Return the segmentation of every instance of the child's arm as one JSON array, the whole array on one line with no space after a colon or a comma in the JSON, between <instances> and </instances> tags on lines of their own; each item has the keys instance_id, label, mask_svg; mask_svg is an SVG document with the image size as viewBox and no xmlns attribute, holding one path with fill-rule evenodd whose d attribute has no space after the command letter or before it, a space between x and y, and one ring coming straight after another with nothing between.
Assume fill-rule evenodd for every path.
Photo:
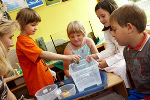
<instances>
[{"instance_id":1,"label":"child's arm","mask_svg":"<svg viewBox=\"0 0 150 100\"><path fill-rule=\"evenodd\" d=\"M8 90L7 97L6 99L9 100L17 100L15 96L10 90L7 85L7 92Z\"/></svg>"},{"instance_id":2,"label":"child's arm","mask_svg":"<svg viewBox=\"0 0 150 100\"><path fill-rule=\"evenodd\" d=\"M43 51L41 52L39 57L44 58L42 59L56 60L65 60L74 61L72 62L80 61L80 58L82 58L78 55L64 55L58 54L51 52L47 51Z\"/></svg>"},{"instance_id":3,"label":"child's arm","mask_svg":"<svg viewBox=\"0 0 150 100\"><path fill-rule=\"evenodd\" d=\"M86 59L86 61L90 62L90 59L91 57L95 59L95 60L99 59L97 55L98 54L91 54L93 55L89 55L85 57Z\"/></svg>"},{"instance_id":4,"label":"child's arm","mask_svg":"<svg viewBox=\"0 0 150 100\"><path fill-rule=\"evenodd\" d=\"M97 60L98 58L97 54L95 54L99 52L98 51L94 42L92 39L87 37L86 40L87 45L89 46L92 52L92 55L90 55L86 56L86 59L89 63L90 61L90 59L91 57Z\"/></svg>"},{"instance_id":5,"label":"child's arm","mask_svg":"<svg viewBox=\"0 0 150 100\"><path fill-rule=\"evenodd\" d=\"M69 74L69 64L72 62L65 60L63 62L64 71L65 75L69 78L71 78L71 76ZM67 45L64 51L64 55L69 55L67 54L72 55L72 52L69 46Z\"/></svg>"},{"instance_id":6,"label":"child's arm","mask_svg":"<svg viewBox=\"0 0 150 100\"><path fill-rule=\"evenodd\" d=\"M98 53L98 51L94 42L91 38L86 37L86 42L87 44L90 48L92 52L92 54L94 54Z\"/></svg>"}]
</instances>

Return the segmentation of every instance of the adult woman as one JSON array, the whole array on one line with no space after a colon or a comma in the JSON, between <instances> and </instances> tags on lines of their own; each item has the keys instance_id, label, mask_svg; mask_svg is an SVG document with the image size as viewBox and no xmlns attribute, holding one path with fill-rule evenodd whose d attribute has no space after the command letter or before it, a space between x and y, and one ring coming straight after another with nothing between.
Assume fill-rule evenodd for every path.
<instances>
[{"instance_id":1,"label":"adult woman","mask_svg":"<svg viewBox=\"0 0 150 100\"><path fill-rule=\"evenodd\" d=\"M13 46L13 43L12 38L14 35L15 28L17 24L16 21L10 20L8 20L2 17L3 14L0 14L0 100L17 100L13 93L10 91L8 87L4 81L3 76L8 74L12 69L10 66L8 59L7 54L9 50L9 48Z\"/></svg>"}]
</instances>

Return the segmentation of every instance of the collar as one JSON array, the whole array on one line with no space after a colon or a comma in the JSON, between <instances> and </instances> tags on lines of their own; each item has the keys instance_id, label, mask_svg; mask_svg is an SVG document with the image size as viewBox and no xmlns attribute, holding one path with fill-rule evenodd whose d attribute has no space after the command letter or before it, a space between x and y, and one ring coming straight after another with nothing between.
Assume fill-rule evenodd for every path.
<instances>
[{"instance_id":1,"label":"collar","mask_svg":"<svg viewBox=\"0 0 150 100\"><path fill-rule=\"evenodd\" d=\"M149 36L148 34L143 32L144 36L141 42L134 48L133 48L129 46L128 45L128 49L133 49L139 51L141 51L148 40Z\"/></svg>"}]
</instances>

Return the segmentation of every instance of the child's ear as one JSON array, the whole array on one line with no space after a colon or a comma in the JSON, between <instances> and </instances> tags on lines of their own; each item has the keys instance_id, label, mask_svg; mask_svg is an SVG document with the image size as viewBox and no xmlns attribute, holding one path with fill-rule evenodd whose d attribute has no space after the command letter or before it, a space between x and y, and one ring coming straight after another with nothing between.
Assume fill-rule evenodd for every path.
<instances>
[{"instance_id":1,"label":"child's ear","mask_svg":"<svg viewBox=\"0 0 150 100\"><path fill-rule=\"evenodd\" d=\"M127 23L127 26L129 33L133 32L133 28L134 28L132 24L131 23Z\"/></svg>"}]
</instances>

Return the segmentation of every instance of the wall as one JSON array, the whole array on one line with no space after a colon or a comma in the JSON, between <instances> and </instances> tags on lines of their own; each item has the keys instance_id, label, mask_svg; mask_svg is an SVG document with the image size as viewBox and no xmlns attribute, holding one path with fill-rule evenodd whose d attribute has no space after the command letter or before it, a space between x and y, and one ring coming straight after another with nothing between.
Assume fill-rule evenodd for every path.
<instances>
[{"instance_id":1,"label":"wall","mask_svg":"<svg viewBox=\"0 0 150 100\"><path fill-rule=\"evenodd\" d=\"M101 32L102 26L99 21L97 17L96 16L94 9L97 2L97 0L71 0L54 5L50 6L46 6L45 3L45 1L43 0L44 3L45 4L37 8L34 8L39 14L41 16L42 22L40 22L38 28L39 28L35 35L32 36L33 39L35 39L42 36L44 38L45 42L50 41L51 39L49 35L51 34L54 40L57 39L63 39L68 40L67 36L66 29L67 26L70 21L77 20L82 21L85 25L85 26L89 33L90 32L92 31L90 25L89 26L89 21L91 22L94 33L97 36L103 36L103 33ZM18 11L14 11L9 13L12 19L15 19L16 15ZM18 32L14 37L14 43L16 42L16 38L19 34ZM16 46L12 47L15 48L15 47Z\"/></svg>"}]
</instances>

